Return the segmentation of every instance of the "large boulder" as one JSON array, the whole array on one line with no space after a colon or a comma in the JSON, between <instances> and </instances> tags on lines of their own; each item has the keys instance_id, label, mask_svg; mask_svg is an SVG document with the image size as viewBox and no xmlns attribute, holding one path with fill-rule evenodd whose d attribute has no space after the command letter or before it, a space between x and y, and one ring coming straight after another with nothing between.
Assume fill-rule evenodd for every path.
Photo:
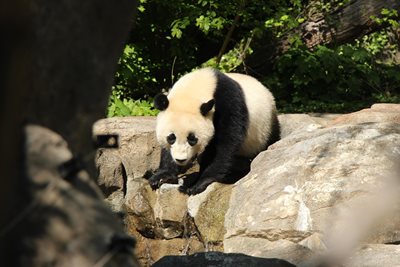
<instances>
[{"instance_id":1,"label":"large boulder","mask_svg":"<svg viewBox=\"0 0 400 267\"><path fill-rule=\"evenodd\" d=\"M282 114L278 116L280 127L280 138L284 138L297 132L305 132L310 131L327 126L332 120L339 116L338 114L324 114L315 113L311 114Z\"/></svg>"},{"instance_id":2,"label":"large boulder","mask_svg":"<svg viewBox=\"0 0 400 267\"><path fill-rule=\"evenodd\" d=\"M347 114L345 114L334 119L329 123L329 126L348 124L376 122L383 122L400 123L400 104L374 104L370 108Z\"/></svg>"},{"instance_id":3,"label":"large boulder","mask_svg":"<svg viewBox=\"0 0 400 267\"><path fill-rule=\"evenodd\" d=\"M210 252L206 253L197 253L193 255L189 256L168 256L163 258L152 266L155 267L173 267L177 266L181 267L204 266L208 266L229 267L233 266L238 267L260 266L267 267L293 267L295 266L283 260L277 259L268 259L256 257L252 257L244 254L235 253Z\"/></svg>"},{"instance_id":4,"label":"large boulder","mask_svg":"<svg viewBox=\"0 0 400 267\"><path fill-rule=\"evenodd\" d=\"M297 265L309 258L310 254L304 248L314 251L322 250L327 246L324 242L327 235L331 234L336 225L340 229L342 219L345 223L343 227L350 226L350 221L346 226L346 219L350 220L352 213L359 214L362 208L364 215L376 212L372 206L370 211L368 201L377 201L377 199L368 200L368 197L380 193L377 188L383 184L394 164L393 159L400 160L400 124L371 123L340 126L300 133L285 138L274 144L266 151L259 154L252 164L250 173L235 184L225 220L226 233L224 241L225 252L243 252L249 255L267 257L280 257ZM368 234L369 242L383 243L400 241L400 217L396 213L392 215L390 222ZM368 215L358 218L363 221ZM360 207L360 203L364 203L366 207Z\"/></svg>"}]
</instances>

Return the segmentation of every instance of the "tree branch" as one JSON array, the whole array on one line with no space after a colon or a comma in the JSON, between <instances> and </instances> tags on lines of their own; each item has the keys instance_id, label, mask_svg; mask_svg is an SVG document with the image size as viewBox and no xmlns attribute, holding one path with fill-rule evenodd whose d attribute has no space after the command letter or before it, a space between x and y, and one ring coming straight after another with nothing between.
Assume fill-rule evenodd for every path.
<instances>
[{"instance_id":1,"label":"tree branch","mask_svg":"<svg viewBox=\"0 0 400 267\"><path fill-rule=\"evenodd\" d=\"M330 45L336 45L346 43L364 35L378 30L384 26L376 23L370 16L375 16L379 17L383 8L390 9L394 9L400 12L400 1L396 0L355 0L343 8L339 9L324 17L306 21L297 28L291 31L282 38L274 43L267 37L263 47L253 48L255 52L247 59L247 65L252 69L253 75L269 73L276 59L290 48L290 41L294 36L298 35L306 46L311 49L316 46L321 44Z\"/></svg>"}]
</instances>

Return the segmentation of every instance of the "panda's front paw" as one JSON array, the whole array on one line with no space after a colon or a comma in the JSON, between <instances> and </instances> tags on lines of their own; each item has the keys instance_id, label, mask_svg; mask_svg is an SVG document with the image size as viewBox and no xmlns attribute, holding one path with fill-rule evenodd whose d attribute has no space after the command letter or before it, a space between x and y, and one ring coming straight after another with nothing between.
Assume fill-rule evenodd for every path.
<instances>
[{"instance_id":1,"label":"panda's front paw","mask_svg":"<svg viewBox=\"0 0 400 267\"><path fill-rule=\"evenodd\" d=\"M152 177L148 179L149 184L153 191L154 190L155 190L160 187L162 180L161 178L156 175L153 175Z\"/></svg>"},{"instance_id":2,"label":"panda's front paw","mask_svg":"<svg viewBox=\"0 0 400 267\"><path fill-rule=\"evenodd\" d=\"M206 190L207 186L196 186L196 185L192 187L187 189L186 193L191 196L192 195L196 195Z\"/></svg>"},{"instance_id":3,"label":"panda's front paw","mask_svg":"<svg viewBox=\"0 0 400 267\"><path fill-rule=\"evenodd\" d=\"M178 188L178 189L181 193L188 194L188 192L187 192L189 188L187 186L183 185Z\"/></svg>"},{"instance_id":4,"label":"panda's front paw","mask_svg":"<svg viewBox=\"0 0 400 267\"><path fill-rule=\"evenodd\" d=\"M206 188L202 189L195 186L191 187L181 186L179 187L179 191L185 194L189 195L189 196L198 194L204 191L205 189Z\"/></svg>"},{"instance_id":5,"label":"panda's front paw","mask_svg":"<svg viewBox=\"0 0 400 267\"><path fill-rule=\"evenodd\" d=\"M148 179L148 181L152 189L155 190L159 188L162 184L166 183L177 184L178 182L178 177L175 175L165 171L157 171L153 176Z\"/></svg>"},{"instance_id":6,"label":"panda's front paw","mask_svg":"<svg viewBox=\"0 0 400 267\"><path fill-rule=\"evenodd\" d=\"M195 195L200 193L206 190L206 189L211 183L215 181L214 179L210 178L198 182L195 184L189 187L188 187L184 185L180 187L179 186L179 191L188 195Z\"/></svg>"}]
</instances>

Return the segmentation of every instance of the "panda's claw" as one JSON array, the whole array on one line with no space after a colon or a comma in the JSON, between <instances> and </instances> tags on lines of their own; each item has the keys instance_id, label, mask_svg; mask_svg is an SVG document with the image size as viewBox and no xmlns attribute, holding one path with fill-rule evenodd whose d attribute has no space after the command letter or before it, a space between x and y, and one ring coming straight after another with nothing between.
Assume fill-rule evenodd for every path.
<instances>
[{"instance_id":1,"label":"panda's claw","mask_svg":"<svg viewBox=\"0 0 400 267\"><path fill-rule=\"evenodd\" d=\"M152 189L153 190L157 190L155 189L159 188L160 184L160 180L151 179L147 180L149 181L149 184Z\"/></svg>"},{"instance_id":2,"label":"panda's claw","mask_svg":"<svg viewBox=\"0 0 400 267\"><path fill-rule=\"evenodd\" d=\"M192 187L180 186L178 189L180 192L186 194L190 196L193 195L198 194L194 191L197 191Z\"/></svg>"},{"instance_id":3,"label":"panda's claw","mask_svg":"<svg viewBox=\"0 0 400 267\"><path fill-rule=\"evenodd\" d=\"M181 193L188 194L187 192L189 188L185 186L180 186L178 189Z\"/></svg>"},{"instance_id":4,"label":"panda's claw","mask_svg":"<svg viewBox=\"0 0 400 267\"><path fill-rule=\"evenodd\" d=\"M183 186L179 187L179 191L186 194L190 196L199 194L200 193L204 191L207 187L207 186L202 185L198 185L196 184L191 187L187 187Z\"/></svg>"},{"instance_id":5,"label":"panda's claw","mask_svg":"<svg viewBox=\"0 0 400 267\"><path fill-rule=\"evenodd\" d=\"M155 190L159 188L162 184L167 183L175 184L178 183L178 177L172 174L170 174L167 172L162 171L155 173L153 176L148 179L148 181L152 189Z\"/></svg>"}]
</instances>

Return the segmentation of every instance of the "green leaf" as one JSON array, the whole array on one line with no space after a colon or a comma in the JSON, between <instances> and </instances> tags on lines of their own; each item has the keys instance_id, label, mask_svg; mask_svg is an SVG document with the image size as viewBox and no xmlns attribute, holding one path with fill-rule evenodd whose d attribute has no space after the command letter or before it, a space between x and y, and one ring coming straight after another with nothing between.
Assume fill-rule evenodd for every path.
<instances>
[{"instance_id":1,"label":"green leaf","mask_svg":"<svg viewBox=\"0 0 400 267\"><path fill-rule=\"evenodd\" d=\"M114 101L116 106L119 110L119 114L123 116L129 116L131 114L129 109L119 98L115 98Z\"/></svg>"}]
</instances>

